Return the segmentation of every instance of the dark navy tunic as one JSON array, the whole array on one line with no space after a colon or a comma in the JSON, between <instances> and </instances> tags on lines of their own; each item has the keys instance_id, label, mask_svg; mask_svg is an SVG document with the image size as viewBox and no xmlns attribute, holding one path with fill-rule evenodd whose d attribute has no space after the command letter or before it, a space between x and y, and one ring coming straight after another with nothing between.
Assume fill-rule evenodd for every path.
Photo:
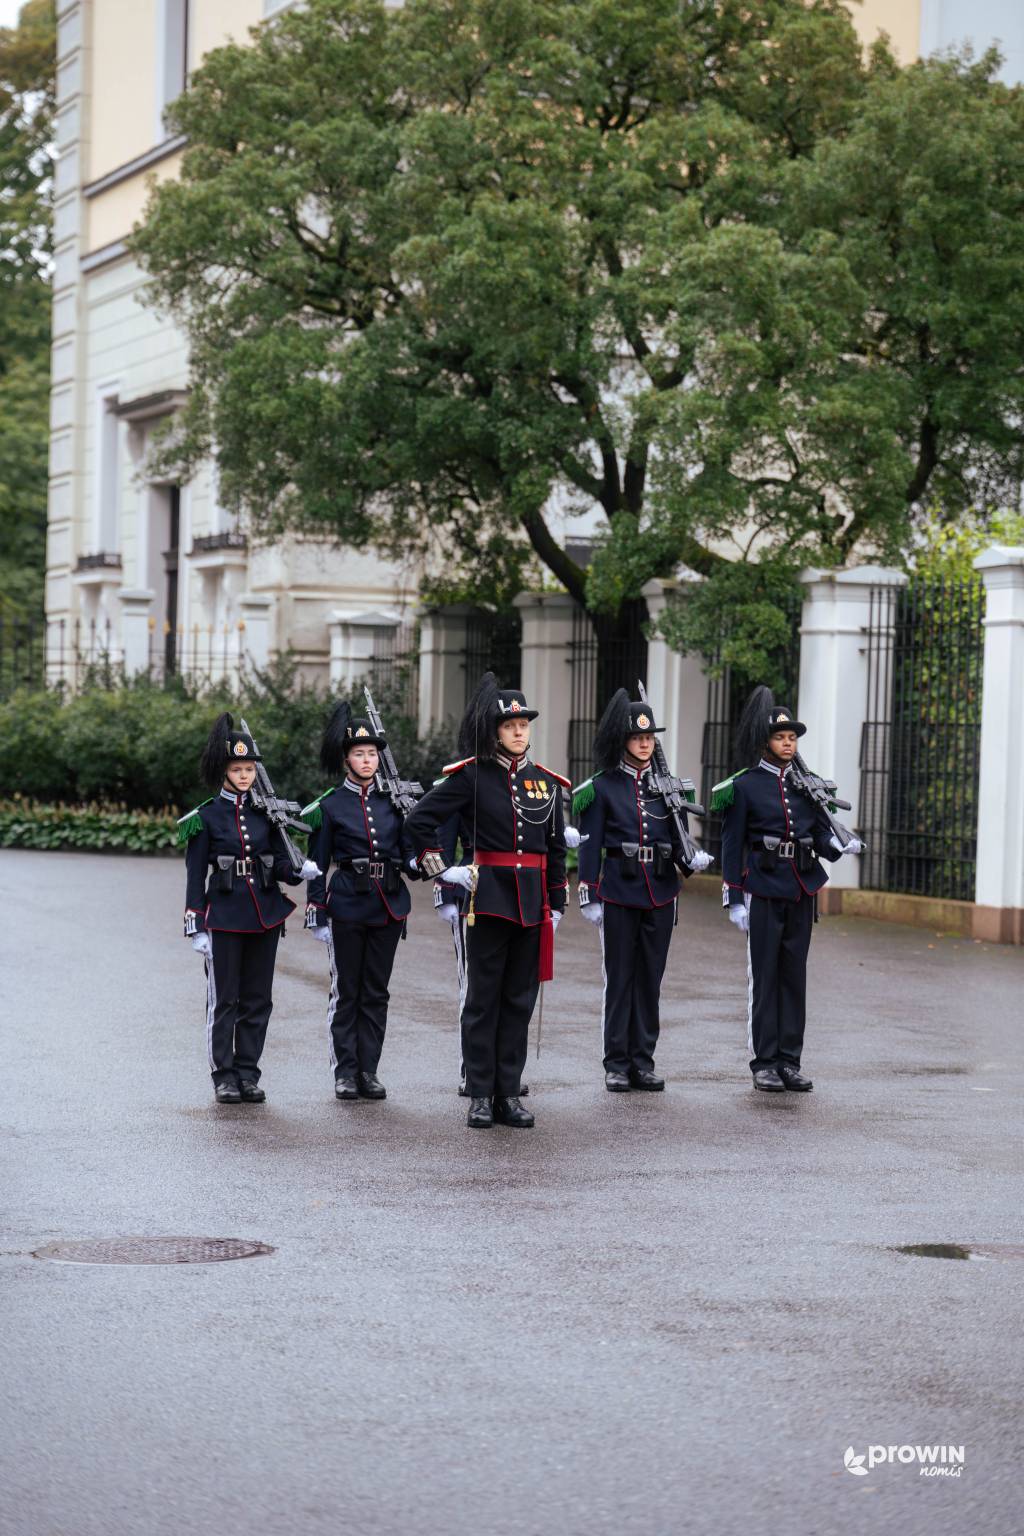
<instances>
[{"instance_id":1,"label":"dark navy tunic","mask_svg":"<svg viewBox=\"0 0 1024 1536\"><path fill-rule=\"evenodd\" d=\"M722 871L728 906L743 903L745 893L762 897L796 900L819 891L829 879L819 860L834 862L841 856L830 844L831 830L821 809L804 795L790 787L791 764L781 770L763 759L756 768L736 774L732 782L733 800L723 813L722 838ZM774 857L762 845L766 837L803 845L797 858Z\"/></svg>"},{"instance_id":2,"label":"dark navy tunic","mask_svg":"<svg viewBox=\"0 0 1024 1536\"><path fill-rule=\"evenodd\" d=\"M564 911L566 895L564 820L562 792L568 781L526 757L515 759L499 752L494 758L469 760L448 766L441 781L425 795L408 818L407 826L418 861L428 852L450 853L453 827L461 827L463 838L475 839L475 851L546 856L546 873L542 879L541 868L481 866L474 905L476 915L500 917L528 928L543 922L546 895L551 911Z\"/></svg>"},{"instance_id":3,"label":"dark navy tunic","mask_svg":"<svg viewBox=\"0 0 1024 1536\"><path fill-rule=\"evenodd\" d=\"M670 812L662 796L654 790L650 765L639 771L624 763L619 768L600 772L580 790L593 787L593 800L576 817L580 832L588 837L579 848L579 873L582 905L593 899L631 907L651 909L673 902L681 889L676 866L682 861L682 851ZM621 857L623 844L648 851L635 859ZM602 868L602 850L614 849L619 856L606 857Z\"/></svg>"},{"instance_id":4,"label":"dark navy tunic","mask_svg":"<svg viewBox=\"0 0 1024 1536\"><path fill-rule=\"evenodd\" d=\"M413 853L399 812L372 779L365 787L347 778L308 809L314 823L320 818L310 837L308 853L324 873L308 884L307 926L322 927L330 920L365 926L380 926L392 921L405 921L412 903L401 872L409 867ZM353 861L366 861L366 868L353 867ZM335 867L328 886L327 876L332 863Z\"/></svg>"},{"instance_id":5,"label":"dark navy tunic","mask_svg":"<svg viewBox=\"0 0 1024 1536\"><path fill-rule=\"evenodd\" d=\"M253 808L248 795L224 791L192 813L199 819L200 827L189 839L186 850L186 935L209 930L256 934L282 925L296 905L279 890L278 881L299 885L301 879L293 870L277 830L272 827L264 811Z\"/></svg>"}]
</instances>

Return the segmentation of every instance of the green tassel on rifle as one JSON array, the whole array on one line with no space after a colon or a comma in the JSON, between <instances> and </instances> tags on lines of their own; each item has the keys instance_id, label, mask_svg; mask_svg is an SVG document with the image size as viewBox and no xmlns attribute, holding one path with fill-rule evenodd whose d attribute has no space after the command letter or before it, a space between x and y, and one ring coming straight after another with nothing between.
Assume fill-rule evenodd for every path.
<instances>
[{"instance_id":1,"label":"green tassel on rifle","mask_svg":"<svg viewBox=\"0 0 1024 1536\"><path fill-rule=\"evenodd\" d=\"M749 770L743 769L712 787L710 809L712 813L720 813L732 806L734 799L734 788L735 780Z\"/></svg>"},{"instance_id":2,"label":"green tassel on rifle","mask_svg":"<svg viewBox=\"0 0 1024 1536\"><path fill-rule=\"evenodd\" d=\"M310 827L311 831L317 831L322 825L322 815L321 802L335 792L333 787L326 791L302 810L301 819Z\"/></svg>"},{"instance_id":3,"label":"green tassel on rifle","mask_svg":"<svg viewBox=\"0 0 1024 1536\"><path fill-rule=\"evenodd\" d=\"M598 770L593 776L574 789L572 800L572 813L574 817L579 815L593 803L596 795L594 781L603 770Z\"/></svg>"},{"instance_id":4,"label":"green tassel on rifle","mask_svg":"<svg viewBox=\"0 0 1024 1536\"><path fill-rule=\"evenodd\" d=\"M206 805L212 803L213 796L209 798L177 821L177 845L182 846L202 830L202 820L199 814L200 810Z\"/></svg>"}]
</instances>

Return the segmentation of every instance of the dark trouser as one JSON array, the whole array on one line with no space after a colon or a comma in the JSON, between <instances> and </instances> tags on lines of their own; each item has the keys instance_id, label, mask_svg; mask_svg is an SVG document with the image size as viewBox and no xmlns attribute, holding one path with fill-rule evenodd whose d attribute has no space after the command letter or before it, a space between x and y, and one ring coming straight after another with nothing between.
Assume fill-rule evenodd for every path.
<instances>
[{"instance_id":1,"label":"dark trouser","mask_svg":"<svg viewBox=\"0 0 1024 1536\"><path fill-rule=\"evenodd\" d=\"M604 1035L604 1067L606 1071L650 1070L654 1064L654 1055L659 1035L659 998L674 922L675 902L657 908L633 908L605 902L601 934L605 980L603 1025Z\"/></svg>"},{"instance_id":2,"label":"dark trouser","mask_svg":"<svg viewBox=\"0 0 1024 1536\"><path fill-rule=\"evenodd\" d=\"M806 999L806 968L814 914L814 899L806 895L797 900L753 897L750 904L748 944L748 1047L752 1071L781 1064L799 1067L804 1036Z\"/></svg>"},{"instance_id":3,"label":"dark trouser","mask_svg":"<svg viewBox=\"0 0 1024 1536\"><path fill-rule=\"evenodd\" d=\"M490 916L477 916L475 925L467 931L468 988L462 1014L462 1048L470 1097L518 1096L527 1054L528 1030L539 990L538 968L541 925L525 928L514 922Z\"/></svg>"},{"instance_id":4,"label":"dark trouser","mask_svg":"<svg viewBox=\"0 0 1024 1536\"><path fill-rule=\"evenodd\" d=\"M272 989L277 947L282 927L250 934L211 930L212 958L206 958L208 1059L214 1084L233 1079L257 1083L260 1077L259 1062L264 1046L272 1005Z\"/></svg>"},{"instance_id":5,"label":"dark trouser","mask_svg":"<svg viewBox=\"0 0 1024 1536\"><path fill-rule=\"evenodd\" d=\"M367 926L331 921L332 940L329 946L331 965L331 988L328 1016L331 1062L336 1077L355 1077L358 1072L375 1073L379 1064L386 1030L390 980L398 944L404 930L404 921L390 920L381 926Z\"/></svg>"}]
</instances>

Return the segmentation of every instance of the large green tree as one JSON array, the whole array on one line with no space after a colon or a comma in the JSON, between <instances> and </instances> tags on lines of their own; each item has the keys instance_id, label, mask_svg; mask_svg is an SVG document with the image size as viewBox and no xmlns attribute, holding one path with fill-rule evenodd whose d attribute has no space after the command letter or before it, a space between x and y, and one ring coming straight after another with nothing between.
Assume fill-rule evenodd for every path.
<instances>
[{"instance_id":1,"label":"large green tree","mask_svg":"<svg viewBox=\"0 0 1024 1536\"><path fill-rule=\"evenodd\" d=\"M882 46L865 61L843 3L828 0L415 0L394 11L373 0L310 0L309 6L210 56L172 112L190 143L180 181L156 188L134 245L152 276L154 297L186 327L194 361L192 402L169 453L188 466L216 446L223 495L267 529L308 528L391 553L424 552L448 585L501 596L538 562L573 594L608 609L681 562L714 577L724 553L821 560L895 549L925 496L956 512L978 476L1004 491L1018 473L1024 278L1019 210L1024 189L1024 116L1020 96L994 83L991 62L931 64L900 72ZM601 510L601 543L588 576L551 533L552 496L570 510Z\"/></svg>"},{"instance_id":2,"label":"large green tree","mask_svg":"<svg viewBox=\"0 0 1024 1536\"><path fill-rule=\"evenodd\" d=\"M5 613L28 618L41 614L45 557L49 383L51 204L51 151L56 63L56 25L54 0L28 0L21 10L16 28L0 28L0 605Z\"/></svg>"}]
</instances>

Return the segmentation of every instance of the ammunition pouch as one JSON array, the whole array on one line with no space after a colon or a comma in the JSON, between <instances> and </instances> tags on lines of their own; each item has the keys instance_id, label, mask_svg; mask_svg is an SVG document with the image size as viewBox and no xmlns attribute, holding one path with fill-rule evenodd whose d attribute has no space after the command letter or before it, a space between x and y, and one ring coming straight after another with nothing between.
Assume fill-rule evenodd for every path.
<instances>
[{"instance_id":1,"label":"ammunition pouch","mask_svg":"<svg viewBox=\"0 0 1024 1536\"><path fill-rule=\"evenodd\" d=\"M217 855L216 860L216 871L213 884L217 892L227 894L233 890L236 860L233 855Z\"/></svg>"},{"instance_id":2,"label":"ammunition pouch","mask_svg":"<svg viewBox=\"0 0 1024 1536\"><path fill-rule=\"evenodd\" d=\"M261 888L265 891L270 889L274 884L274 855L270 853L265 853L258 856L255 862L256 870Z\"/></svg>"},{"instance_id":3,"label":"ammunition pouch","mask_svg":"<svg viewBox=\"0 0 1024 1536\"><path fill-rule=\"evenodd\" d=\"M670 875L674 872L675 866L672 854L672 843L660 842L655 845L654 873L656 878L662 878Z\"/></svg>"}]
</instances>

